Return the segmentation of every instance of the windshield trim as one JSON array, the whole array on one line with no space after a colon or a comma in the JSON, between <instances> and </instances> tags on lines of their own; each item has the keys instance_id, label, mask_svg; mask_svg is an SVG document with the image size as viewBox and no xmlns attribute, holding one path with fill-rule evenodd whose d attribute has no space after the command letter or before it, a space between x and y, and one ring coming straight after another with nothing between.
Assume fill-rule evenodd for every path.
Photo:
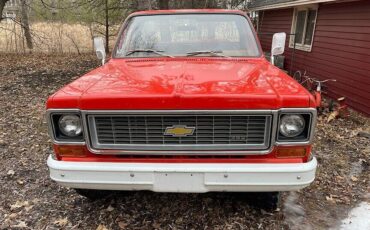
<instances>
[{"instance_id":1,"label":"windshield trim","mask_svg":"<svg viewBox=\"0 0 370 230\"><path fill-rule=\"evenodd\" d=\"M232 58L261 58L263 57L263 53L261 45L256 32L248 16L243 13L233 12L212 12L208 13L204 12L171 12L165 13L167 12L160 12L162 13L138 14L134 13L134 14L128 16L125 20L119 31L119 35L117 38L113 49L111 58L114 59L129 59L158 58L158 56L137 57L117 56L116 55L118 47L119 42L124 35L123 31L126 29L129 24L130 20L131 20L136 17L148 16L161 15L169 15L180 14L184 15L189 14L206 14L204 15L211 14L217 14L234 15L238 15L244 17L249 25L252 31L255 42L257 46L258 54L259 55L253 56L229 56ZM215 56L199 56L197 57L208 58L212 58ZM174 56L174 58L183 58L188 56ZM171 58L169 57L160 57L163 58ZM224 58L222 57L217 57L220 58Z\"/></svg>"}]
</instances>

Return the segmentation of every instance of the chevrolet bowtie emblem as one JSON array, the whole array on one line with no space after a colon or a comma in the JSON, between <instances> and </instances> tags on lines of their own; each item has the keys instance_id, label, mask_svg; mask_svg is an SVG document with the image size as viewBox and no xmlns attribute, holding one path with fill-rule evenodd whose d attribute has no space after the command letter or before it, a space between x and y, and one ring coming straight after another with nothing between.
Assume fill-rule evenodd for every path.
<instances>
[{"instance_id":1,"label":"chevrolet bowtie emblem","mask_svg":"<svg viewBox=\"0 0 370 230\"><path fill-rule=\"evenodd\" d=\"M173 125L175 126L167 127L164 133L164 135L166 135L176 137L183 137L191 135L193 135L195 128L193 127L188 127L184 125Z\"/></svg>"}]
</instances>

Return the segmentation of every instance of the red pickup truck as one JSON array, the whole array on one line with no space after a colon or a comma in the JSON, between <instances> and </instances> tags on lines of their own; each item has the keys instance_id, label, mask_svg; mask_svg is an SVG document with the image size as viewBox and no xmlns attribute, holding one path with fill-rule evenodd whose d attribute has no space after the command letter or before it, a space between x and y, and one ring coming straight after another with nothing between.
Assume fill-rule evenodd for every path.
<instances>
[{"instance_id":1,"label":"red pickup truck","mask_svg":"<svg viewBox=\"0 0 370 230\"><path fill-rule=\"evenodd\" d=\"M81 194L92 197L102 190L150 190L158 192L193 192L200 193L212 191L227 192L274 192L300 189L307 186L314 180L317 162L311 151L311 147L316 119L316 106L313 96L293 79L265 59L255 32L248 17L242 11L220 10L171 10L138 12L130 15L123 24L110 60L105 63L105 53L101 39L95 39L97 56L104 62L102 66L88 73L54 93L47 101L47 119L55 153L47 159L51 178L62 185L74 188ZM277 41L273 48L273 55L284 49L284 43Z\"/></svg>"}]
</instances>

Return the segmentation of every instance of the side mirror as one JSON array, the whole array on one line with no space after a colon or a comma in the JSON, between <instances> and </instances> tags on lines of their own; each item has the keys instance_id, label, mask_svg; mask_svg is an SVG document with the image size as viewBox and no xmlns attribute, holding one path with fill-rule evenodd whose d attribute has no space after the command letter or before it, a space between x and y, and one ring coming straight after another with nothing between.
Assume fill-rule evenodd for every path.
<instances>
[{"instance_id":1,"label":"side mirror","mask_svg":"<svg viewBox=\"0 0 370 230\"><path fill-rule=\"evenodd\" d=\"M280 32L282 33L275 33L273 36L271 50L271 63L274 64L274 55L279 55L284 53L286 38L286 33L284 32Z\"/></svg>"},{"instance_id":2,"label":"side mirror","mask_svg":"<svg viewBox=\"0 0 370 230\"><path fill-rule=\"evenodd\" d=\"M93 41L94 43L94 48L98 59L101 60L102 60L102 65L106 64L105 63L106 56L104 44L104 39L101 37L94 37Z\"/></svg>"}]
</instances>

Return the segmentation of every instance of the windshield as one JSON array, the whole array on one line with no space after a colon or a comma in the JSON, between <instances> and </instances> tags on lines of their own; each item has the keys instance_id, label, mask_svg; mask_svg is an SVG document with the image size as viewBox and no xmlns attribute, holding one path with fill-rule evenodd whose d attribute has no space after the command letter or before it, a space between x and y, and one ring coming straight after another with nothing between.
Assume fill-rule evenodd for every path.
<instances>
[{"instance_id":1,"label":"windshield","mask_svg":"<svg viewBox=\"0 0 370 230\"><path fill-rule=\"evenodd\" d=\"M165 56L169 57L182 56L211 56L234 57L256 57L260 55L256 40L247 19L244 16L235 14L175 14L171 15L150 15L136 16L130 19L126 27L121 34L116 48L115 57L152 57Z\"/></svg>"}]
</instances>

